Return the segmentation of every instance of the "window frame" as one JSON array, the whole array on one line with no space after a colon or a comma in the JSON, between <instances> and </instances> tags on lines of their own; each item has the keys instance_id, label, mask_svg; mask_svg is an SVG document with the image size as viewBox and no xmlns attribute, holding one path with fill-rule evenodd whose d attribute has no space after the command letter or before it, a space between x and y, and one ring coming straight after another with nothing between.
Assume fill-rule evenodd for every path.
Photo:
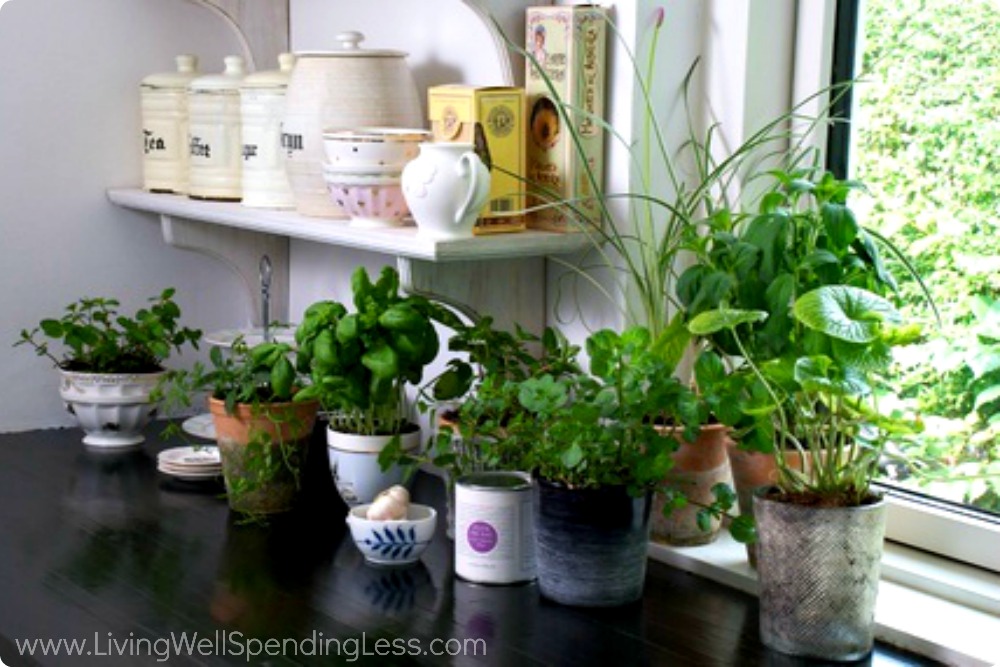
<instances>
[{"instance_id":1,"label":"window frame","mask_svg":"<svg viewBox=\"0 0 1000 667\"><path fill-rule=\"evenodd\" d=\"M887 539L995 572L1000 572L1000 518L985 511L966 507L894 485L879 483L876 488L885 493L889 505L886 533ZM855 79L863 45L861 30L865 13L865 0L837 0L833 31L830 85L837 86ZM850 156L853 145L851 120L854 115L855 99L849 88L842 99L834 106L827 136L826 166L837 178L844 179L850 176Z\"/></svg>"}]
</instances>

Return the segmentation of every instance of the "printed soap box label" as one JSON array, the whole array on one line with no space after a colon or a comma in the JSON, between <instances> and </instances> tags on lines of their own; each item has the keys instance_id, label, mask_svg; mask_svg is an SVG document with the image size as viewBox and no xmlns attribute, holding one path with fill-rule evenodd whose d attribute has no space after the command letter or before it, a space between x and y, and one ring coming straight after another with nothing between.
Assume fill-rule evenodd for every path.
<instances>
[{"instance_id":1,"label":"printed soap box label","mask_svg":"<svg viewBox=\"0 0 1000 667\"><path fill-rule=\"evenodd\" d=\"M561 206L544 207L529 216L529 226L554 231L572 231L582 229L579 223L598 222L600 209L595 199L603 179L604 132L600 122L605 113L606 14L602 8L593 6L546 6L528 8L526 12L526 47L531 57L526 60L526 92L528 109L527 175L529 183L529 205L537 206L553 202L571 202L576 211L571 213Z\"/></svg>"},{"instance_id":2,"label":"printed soap box label","mask_svg":"<svg viewBox=\"0 0 1000 667\"><path fill-rule=\"evenodd\" d=\"M520 231L526 227L522 210L526 207L525 184L525 133L524 90L516 87L496 86L483 87L460 84L432 86L428 91L429 117L434 140L441 141L471 143L491 169L490 196L479 215L474 234Z\"/></svg>"}]
</instances>

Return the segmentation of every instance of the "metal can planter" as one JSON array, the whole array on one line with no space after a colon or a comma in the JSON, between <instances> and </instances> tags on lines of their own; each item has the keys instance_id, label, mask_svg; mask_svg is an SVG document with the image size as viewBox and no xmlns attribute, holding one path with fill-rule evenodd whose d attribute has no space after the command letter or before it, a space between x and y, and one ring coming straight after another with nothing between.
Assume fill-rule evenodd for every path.
<instances>
[{"instance_id":1,"label":"metal can planter","mask_svg":"<svg viewBox=\"0 0 1000 667\"><path fill-rule=\"evenodd\" d=\"M463 579L477 583L498 584L522 583L536 579L535 541L532 505L532 479L524 472L484 472L461 476L455 484L455 560L456 574Z\"/></svg>"},{"instance_id":2,"label":"metal can planter","mask_svg":"<svg viewBox=\"0 0 1000 667\"><path fill-rule=\"evenodd\" d=\"M763 643L773 649L792 655L838 661L854 661L871 652L874 640L874 612L879 580L887 504L883 500L857 507L812 507L768 499L768 489L761 489L754 495L754 509L759 535L757 564L760 588L760 632Z\"/></svg>"}]
</instances>

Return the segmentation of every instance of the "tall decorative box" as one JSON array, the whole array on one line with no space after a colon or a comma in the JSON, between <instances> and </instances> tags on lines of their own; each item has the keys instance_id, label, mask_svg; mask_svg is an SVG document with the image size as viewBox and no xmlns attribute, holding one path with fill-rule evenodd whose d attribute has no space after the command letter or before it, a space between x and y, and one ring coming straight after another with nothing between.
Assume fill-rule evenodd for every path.
<instances>
[{"instance_id":1,"label":"tall decorative box","mask_svg":"<svg viewBox=\"0 0 1000 667\"><path fill-rule=\"evenodd\" d=\"M482 87L459 84L432 86L428 90L429 117L434 140L477 144L476 127L480 128L480 142L485 141L492 164L490 196L474 228L474 234L485 234L522 231L526 227L524 216L521 212L525 207L525 161L524 90L516 87Z\"/></svg>"},{"instance_id":2,"label":"tall decorative box","mask_svg":"<svg viewBox=\"0 0 1000 667\"><path fill-rule=\"evenodd\" d=\"M529 205L537 205L557 200L572 200L586 221L600 222L600 206L594 199L603 180L604 133L600 123L594 120L605 116L605 93L607 16L604 8L594 5L528 7L526 11L526 48L533 57L526 60L526 92L528 115L527 169ZM563 232L582 230L578 216L562 207L547 207L529 214L528 227ZM570 128L562 126L568 121L579 136L579 147L574 140ZM553 96L569 106L561 113ZM550 91L542 73L551 81L555 96Z\"/></svg>"}]
</instances>

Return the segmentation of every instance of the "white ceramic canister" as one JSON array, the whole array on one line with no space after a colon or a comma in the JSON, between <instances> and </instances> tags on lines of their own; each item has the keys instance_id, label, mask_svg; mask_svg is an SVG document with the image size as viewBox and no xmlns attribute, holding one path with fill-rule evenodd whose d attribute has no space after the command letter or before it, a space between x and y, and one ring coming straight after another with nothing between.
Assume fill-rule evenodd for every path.
<instances>
[{"instance_id":1,"label":"white ceramic canister","mask_svg":"<svg viewBox=\"0 0 1000 667\"><path fill-rule=\"evenodd\" d=\"M420 143L420 155L405 165L402 174L403 194L419 231L419 235L437 239L451 239L470 238L479 213L490 194L490 173L474 150L473 144L445 142Z\"/></svg>"},{"instance_id":2,"label":"white ceramic canister","mask_svg":"<svg viewBox=\"0 0 1000 667\"><path fill-rule=\"evenodd\" d=\"M344 218L346 214L335 205L328 195L322 169L324 159L323 134L325 130L378 126L416 128L424 127L422 103L414 80L405 60L406 54L399 51L362 49L363 34L356 32L345 32L336 36L342 47L336 51L299 53L288 85L282 143L286 153L286 168L295 198L296 208L303 215Z\"/></svg>"},{"instance_id":3,"label":"white ceramic canister","mask_svg":"<svg viewBox=\"0 0 1000 667\"><path fill-rule=\"evenodd\" d=\"M285 154L281 147L281 132L285 109L285 95L288 82L296 57L290 53L283 53L278 56L279 69L256 73L245 77L240 88L242 133L242 205L249 207L283 209L294 209L294 199L285 169Z\"/></svg>"},{"instance_id":4,"label":"white ceramic canister","mask_svg":"<svg viewBox=\"0 0 1000 667\"><path fill-rule=\"evenodd\" d=\"M468 581L492 584L507 584L531 581L536 578L535 537L532 504L532 480L528 474L520 472L482 472L462 476L456 481L455 496L455 566L457 575Z\"/></svg>"},{"instance_id":5,"label":"white ceramic canister","mask_svg":"<svg viewBox=\"0 0 1000 667\"><path fill-rule=\"evenodd\" d=\"M229 56L224 59L225 69L221 74L206 75L193 80L189 86L188 108L189 112L189 193L190 198L232 201L239 201L242 196L241 174L242 170L242 144L240 87L245 76L244 59L239 56Z\"/></svg>"},{"instance_id":6,"label":"white ceramic canister","mask_svg":"<svg viewBox=\"0 0 1000 667\"><path fill-rule=\"evenodd\" d=\"M176 57L177 71L150 75L142 80L140 87L143 155L143 188L152 192L186 194L188 181L188 84L200 75L197 70L198 59L195 55L185 54Z\"/></svg>"}]
</instances>

